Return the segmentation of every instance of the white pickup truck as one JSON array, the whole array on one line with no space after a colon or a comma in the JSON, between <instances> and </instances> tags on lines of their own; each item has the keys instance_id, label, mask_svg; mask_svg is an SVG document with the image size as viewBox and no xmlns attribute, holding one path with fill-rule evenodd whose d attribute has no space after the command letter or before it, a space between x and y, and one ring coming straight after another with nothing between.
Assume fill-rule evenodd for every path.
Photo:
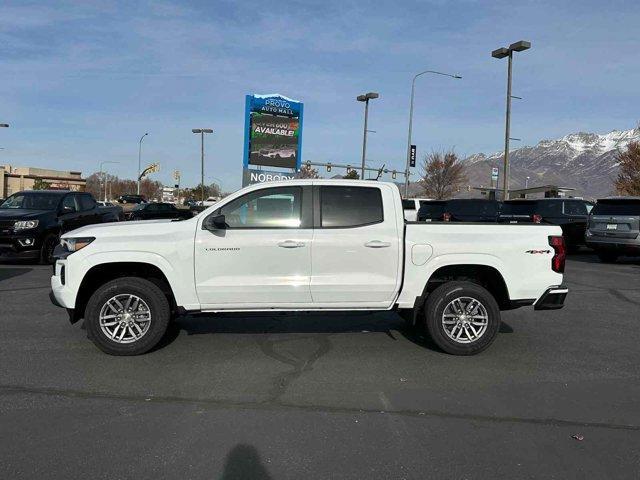
<instances>
[{"instance_id":1,"label":"white pickup truck","mask_svg":"<svg viewBox=\"0 0 640 480\"><path fill-rule=\"evenodd\" d=\"M462 355L476 354L489 346L499 332L501 310L533 305L535 309L561 308L568 290L562 286L565 250L560 227L535 224L520 225L405 222L399 190L394 184L370 181L316 180L308 179L253 185L234 193L191 219L179 221L166 220L92 225L64 234L56 251L55 272L51 279L51 301L68 310L72 322L84 318L89 338L104 352L117 355L133 355L147 352L159 342L173 316L190 312L331 311L398 310L410 324L425 329L444 352Z\"/></svg>"}]
</instances>

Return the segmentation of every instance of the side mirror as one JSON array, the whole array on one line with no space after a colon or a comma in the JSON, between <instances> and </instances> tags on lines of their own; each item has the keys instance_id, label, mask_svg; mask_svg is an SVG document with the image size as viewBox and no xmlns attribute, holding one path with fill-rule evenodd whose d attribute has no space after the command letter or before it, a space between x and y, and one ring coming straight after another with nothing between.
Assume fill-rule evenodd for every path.
<instances>
[{"instance_id":1,"label":"side mirror","mask_svg":"<svg viewBox=\"0 0 640 480\"><path fill-rule=\"evenodd\" d=\"M207 230L222 230L227 228L227 226L224 215L219 214L217 215L211 215L206 218L203 224L203 228Z\"/></svg>"}]
</instances>

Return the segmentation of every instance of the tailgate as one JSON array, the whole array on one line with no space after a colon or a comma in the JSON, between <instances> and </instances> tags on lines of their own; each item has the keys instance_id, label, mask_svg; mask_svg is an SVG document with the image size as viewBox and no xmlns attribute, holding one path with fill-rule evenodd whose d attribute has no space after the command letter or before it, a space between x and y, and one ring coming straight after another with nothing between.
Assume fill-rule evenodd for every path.
<instances>
[{"instance_id":1,"label":"tailgate","mask_svg":"<svg viewBox=\"0 0 640 480\"><path fill-rule=\"evenodd\" d=\"M595 236L625 239L634 239L639 235L640 227L638 217L620 216L592 216L589 223L589 229L592 235Z\"/></svg>"}]
</instances>

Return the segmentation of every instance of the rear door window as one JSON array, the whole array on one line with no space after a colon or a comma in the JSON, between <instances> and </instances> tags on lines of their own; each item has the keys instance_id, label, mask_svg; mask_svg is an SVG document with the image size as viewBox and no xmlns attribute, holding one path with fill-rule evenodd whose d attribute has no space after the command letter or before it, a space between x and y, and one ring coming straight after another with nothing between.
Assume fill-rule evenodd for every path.
<instances>
[{"instance_id":1,"label":"rear door window","mask_svg":"<svg viewBox=\"0 0 640 480\"><path fill-rule=\"evenodd\" d=\"M343 228L363 226L383 222L383 208L381 192L379 188L371 187L354 187L320 186L320 194L321 226L325 228Z\"/></svg>"},{"instance_id":2,"label":"rear door window","mask_svg":"<svg viewBox=\"0 0 640 480\"><path fill-rule=\"evenodd\" d=\"M563 202L563 212L565 215L578 216L582 215L583 216L587 216L587 209L585 203L581 201L577 200L567 200Z\"/></svg>"}]
</instances>

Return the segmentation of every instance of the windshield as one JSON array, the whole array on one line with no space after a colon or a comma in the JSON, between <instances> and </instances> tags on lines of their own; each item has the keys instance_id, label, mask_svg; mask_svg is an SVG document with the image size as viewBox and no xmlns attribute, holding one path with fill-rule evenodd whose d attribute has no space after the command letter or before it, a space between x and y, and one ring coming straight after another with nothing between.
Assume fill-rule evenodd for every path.
<instances>
[{"instance_id":1,"label":"windshield","mask_svg":"<svg viewBox=\"0 0 640 480\"><path fill-rule=\"evenodd\" d=\"M59 194L45 193L29 193L17 193L7 198L0 206L3 209L18 209L41 210L56 210L61 196Z\"/></svg>"},{"instance_id":2,"label":"windshield","mask_svg":"<svg viewBox=\"0 0 640 480\"><path fill-rule=\"evenodd\" d=\"M536 207L537 203L533 201L518 201L514 202L504 202L501 209L501 213L507 215L531 215L536 213Z\"/></svg>"},{"instance_id":3,"label":"windshield","mask_svg":"<svg viewBox=\"0 0 640 480\"><path fill-rule=\"evenodd\" d=\"M599 200L591 212L592 215L625 216L640 216L640 200L630 200Z\"/></svg>"}]
</instances>

